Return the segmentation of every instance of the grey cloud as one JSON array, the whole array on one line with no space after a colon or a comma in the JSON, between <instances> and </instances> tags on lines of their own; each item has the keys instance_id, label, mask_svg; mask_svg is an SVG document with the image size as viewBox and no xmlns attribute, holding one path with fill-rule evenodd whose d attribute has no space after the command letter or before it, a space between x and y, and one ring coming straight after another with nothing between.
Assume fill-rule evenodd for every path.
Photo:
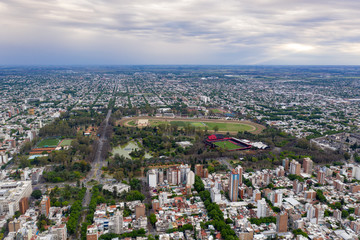
<instances>
[{"instance_id":1,"label":"grey cloud","mask_svg":"<svg viewBox=\"0 0 360 240\"><path fill-rule=\"evenodd\" d=\"M333 52L333 58L343 61L347 57L352 60L360 58L360 53L343 51L347 48L352 49L359 42L360 32L357 27L360 22L359 5L356 1L341 1L305 0L301 1L275 0L231 0L227 1L203 0L161 1L143 0L124 1L78 0L50 0L46 1L34 0L3 0L0 4L0 19L5 35L0 36L0 51L6 51L10 57L12 49L21 47L25 51L13 51L12 62L23 59L31 59L31 55L25 53L33 52L30 48L38 49L41 54L33 60L41 63L41 57L51 60L51 56L58 61L66 61L86 59L93 54L95 64L97 60L103 63L164 63L186 63L195 59L200 63L230 63L241 64L261 62L271 59L270 63L287 63L289 59L309 62L318 61L325 55L328 62L328 52ZM0 64L8 61L3 54L0 58ZM59 52L77 53L76 58L69 54L60 54ZM100 46L102 46L103 51L94 51ZM56 47L62 51L55 51Z\"/></svg>"}]
</instances>

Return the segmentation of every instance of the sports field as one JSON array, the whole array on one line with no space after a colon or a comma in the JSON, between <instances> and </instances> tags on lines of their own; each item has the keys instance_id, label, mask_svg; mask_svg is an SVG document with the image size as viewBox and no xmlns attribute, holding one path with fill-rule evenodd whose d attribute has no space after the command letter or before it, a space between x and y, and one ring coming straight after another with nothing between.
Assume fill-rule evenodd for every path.
<instances>
[{"instance_id":1,"label":"sports field","mask_svg":"<svg viewBox=\"0 0 360 240\"><path fill-rule=\"evenodd\" d=\"M158 126L162 124L169 124L178 126L180 128L184 128L188 125L195 127L198 127L203 130L207 129L209 132L213 132L217 126L217 133L226 133L228 132L233 134L239 132L246 131L250 132L254 134L260 134L265 127L259 124L254 123L249 121L234 121L222 119L199 119L177 118L169 118L147 117L136 117L134 118L128 118L119 120L117 123L123 126L131 127L135 127L137 119L149 119L149 126Z\"/></svg>"},{"instance_id":2,"label":"sports field","mask_svg":"<svg viewBox=\"0 0 360 240\"><path fill-rule=\"evenodd\" d=\"M162 124L166 124L170 123L171 125L175 125L181 128L181 127L185 127L188 125L195 126L193 127L198 127L204 130L207 128L209 131L214 130L215 127L217 127L219 132L231 132L248 131L250 132L254 130L254 127L250 125L234 122L230 122L226 123L222 122L212 122L192 121L167 121L149 120L150 126L157 126Z\"/></svg>"},{"instance_id":3,"label":"sports field","mask_svg":"<svg viewBox=\"0 0 360 240\"><path fill-rule=\"evenodd\" d=\"M59 139L45 139L43 140L37 144L37 147L41 148L44 147L56 147L60 141Z\"/></svg>"},{"instance_id":4,"label":"sports field","mask_svg":"<svg viewBox=\"0 0 360 240\"><path fill-rule=\"evenodd\" d=\"M217 113L222 113L226 112L220 109L214 108L216 109L210 109L212 112Z\"/></svg>"},{"instance_id":5,"label":"sports field","mask_svg":"<svg viewBox=\"0 0 360 240\"><path fill-rule=\"evenodd\" d=\"M217 146L227 150L232 150L241 148L241 146L235 144L229 141L220 141L218 142L213 142L213 144L215 144Z\"/></svg>"},{"instance_id":6,"label":"sports field","mask_svg":"<svg viewBox=\"0 0 360 240\"><path fill-rule=\"evenodd\" d=\"M66 146L70 146L72 141L72 139L66 139L62 141L60 145L61 147Z\"/></svg>"}]
</instances>

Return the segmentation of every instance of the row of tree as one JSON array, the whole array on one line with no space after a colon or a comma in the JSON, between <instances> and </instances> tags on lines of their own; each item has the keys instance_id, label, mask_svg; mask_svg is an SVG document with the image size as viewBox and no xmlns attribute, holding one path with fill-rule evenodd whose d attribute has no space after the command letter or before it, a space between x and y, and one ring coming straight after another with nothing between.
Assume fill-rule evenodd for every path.
<instances>
[{"instance_id":1,"label":"row of tree","mask_svg":"<svg viewBox=\"0 0 360 240\"><path fill-rule=\"evenodd\" d=\"M98 186L94 186L92 189L92 194L88 209L86 218L85 222L82 223L81 230L81 240L86 240L87 231L87 227L93 223L94 213L96 209L97 203L98 205L99 190Z\"/></svg>"},{"instance_id":2,"label":"row of tree","mask_svg":"<svg viewBox=\"0 0 360 240\"><path fill-rule=\"evenodd\" d=\"M208 216L212 219L211 221L206 223L208 225L210 224L214 226L216 230L220 232L223 239L228 240L237 240L238 238L235 233L225 221L224 219L224 215L223 213L217 204L212 202L211 199L210 192L206 190L205 191L204 185L200 177L196 175L195 178L194 188L199 194L204 203Z\"/></svg>"},{"instance_id":3,"label":"row of tree","mask_svg":"<svg viewBox=\"0 0 360 240\"><path fill-rule=\"evenodd\" d=\"M80 222L79 219L81 215L82 209L82 202L84 197L86 193L86 187L82 188L78 194L77 199L72 206L71 206L69 219L67 225L67 229L70 234L74 234L76 231L78 227Z\"/></svg>"}]
</instances>

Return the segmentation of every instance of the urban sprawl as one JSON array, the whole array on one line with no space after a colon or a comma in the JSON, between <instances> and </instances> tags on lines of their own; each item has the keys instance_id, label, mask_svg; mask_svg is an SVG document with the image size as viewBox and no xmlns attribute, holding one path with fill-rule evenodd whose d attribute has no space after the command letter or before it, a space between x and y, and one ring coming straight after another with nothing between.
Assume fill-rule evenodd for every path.
<instances>
[{"instance_id":1,"label":"urban sprawl","mask_svg":"<svg viewBox=\"0 0 360 240\"><path fill-rule=\"evenodd\" d=\"M64 240L173 239L238 239L242 240L289 239L335 239L360 240L360 68L351 66L273 66L143 66L35 67L0 67L0 239L13 240Z\"/></svg>"}]
</instances>

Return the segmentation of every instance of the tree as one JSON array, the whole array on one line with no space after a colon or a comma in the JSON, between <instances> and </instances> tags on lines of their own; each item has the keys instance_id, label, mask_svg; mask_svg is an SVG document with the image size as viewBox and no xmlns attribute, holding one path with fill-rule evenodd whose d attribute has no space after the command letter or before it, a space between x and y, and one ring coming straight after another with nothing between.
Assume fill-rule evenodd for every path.
<instances>
[{"instance_id":1,"label":"tree","mask_svg":"<svg viewBox=\"0 0 360 240\"><path fill-rule=\"evenodd\" d=\"M148 217L151 224L154 225L155 225L156 221L157 222L156 216L153 212L152 215L151 213L149 217Z\"/></svg>"},{"instance_id":2,"label":"tree","mask_svg":"<svg viewBox=\"0 0 360 240\"><path fill-rule=\"evenodd\" d=\"M20 156L19 159L19 167L22 168L30 167L30 162L26 156Z\"/></svg>"},{"instance_id":3,"label":"tree","mask_svg":"<svg viewBox=\"0 0 360 240\"><path fill-rule=\"evenodd\" d=\"M215 132L216 133L219 129L218 125L215 125L213 128L213 129Z\"/></svg>"},{"instance_id":4,"label":"tree","mask_svg":"<svg viewBox=\"0 0 360 240\"><path fill-rule=\"evenodd\" d=\"M125 176L123 171L119 170L115 172L114 177L119 183Z\"/></svg>"},{"instance_id":5,"label":"tree","mask_svg":"<svg viewBox=\"0 0 360 240\"><path fill-rule=\"evenodd\" d=\"M131 188L131 190L139 190L140 192L141 188L141 183L139 179L134 179L136 178L132 179L131 179L129 184Z\"/></svg>"},{"instance_id":6,"label":"tree","mask_svg":"<svg viewBox=\"0 0 360 240\"><path fill-rule=\"evenodd\" d=\"M38 190L34 190L31 195L33 197L36 199L40 199L42 197L42 193L41 190L40 190L36 189Z\"/></svg>"},{"instance_id":7,"label":"tree","mask_svg":"<svg viewBox=\"0 0 360 240\"><path fill-rule=\"evenodd\" d=\"M132 191L130 191L130 192L126 194L126 200L129 201L133 201L138 200L142 201L146 198L145 197L143 194L136 190Z\"/></svg>"},{"instance_id":8,"label":"tree","mask_svg":"<svg viewBox=\"0 0 360 240\"><path fill-rule=\"evenodd\" d=\"M342 217L343 218L347 218L349 216L349 212L345 210L342 210L341 218Z\"/></svg>"}]
</instances>

